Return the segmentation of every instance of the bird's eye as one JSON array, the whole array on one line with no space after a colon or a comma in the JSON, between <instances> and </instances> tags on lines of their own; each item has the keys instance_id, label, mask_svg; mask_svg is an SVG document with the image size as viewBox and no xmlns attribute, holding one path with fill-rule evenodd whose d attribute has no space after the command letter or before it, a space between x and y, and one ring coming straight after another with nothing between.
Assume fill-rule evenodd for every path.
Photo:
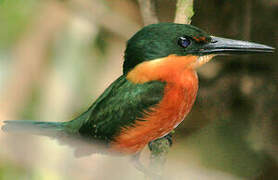
<instances>
[{"instance_id":1,"label":"bird's eye","mask_svg":"<svg viewBox=\"0 0 278 180\"><path fill-rule=\"evenodd\" d=\"M189 38L185 37L181 37L178 39L178 43L181 47L185 48L189 46L191 42Z\"/></svg>"}]
</instances>

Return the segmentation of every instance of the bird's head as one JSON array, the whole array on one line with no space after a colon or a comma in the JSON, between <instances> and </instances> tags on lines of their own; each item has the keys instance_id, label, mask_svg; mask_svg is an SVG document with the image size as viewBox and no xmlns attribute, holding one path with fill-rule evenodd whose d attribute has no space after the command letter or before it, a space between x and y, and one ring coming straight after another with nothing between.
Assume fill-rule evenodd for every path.
<instances>
[{"instance_id":1,"label":"bird's head","mask_svg":"<svg viewBox=\"0 0 278 180\"><path fill-rule=\"evenodd\" d=\"M190 25L170 23L159 23L150 25L143 28L139 31L128 41L125 53L125 57L123 69L125 75L138 65L147 62L153 61L175 55L175 56L180 57L196 57L194 66L198 67L210 60L213 56L221 54L235 54L258 53L274 52L274 48L265 45L243 41L234 40L212 36L197 27Z\"/></svg>"}]
</instances>

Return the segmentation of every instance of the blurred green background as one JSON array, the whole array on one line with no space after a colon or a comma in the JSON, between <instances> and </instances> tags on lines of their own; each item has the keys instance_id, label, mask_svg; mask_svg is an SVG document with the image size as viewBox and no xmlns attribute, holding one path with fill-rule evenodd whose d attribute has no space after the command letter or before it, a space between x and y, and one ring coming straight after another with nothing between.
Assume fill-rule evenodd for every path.
<instances>
[{"instance_id":1,"label":"blurred green background","mask_svg":"<svg viewBox=\"0 0 278 180\"><path fill-rule=\"evenodd\" d=\"M27 119L47 121L64 121L69 120L81 113L98 97L103 90L121 74L125 41L143 26L138 4L135 0L62 0L0 0L0 121L10 119ZM176 130L174 141L165 169L165 174L168 179L220 179L233 179L270 180L278 179L278 65L277 52L272 55L261 55L218 57L198 70L200 82L200 87L196 102L191 113ZM23 179L43 179L47 180L82 179L144 179L144 176L130 165L126 158L95 155L80 159L75 159L71 147L61 146L55 141L42 137L28 137L21 139L0 132L0 180ZM191 23L214 35L257 42L277 47L278 41L278 0L194 0L195 14ZM176 0L156 0L157 14L161 22L173 22ZM145 149L142 161L148 160L148 150Z\"/></svg>"}]
</instances>

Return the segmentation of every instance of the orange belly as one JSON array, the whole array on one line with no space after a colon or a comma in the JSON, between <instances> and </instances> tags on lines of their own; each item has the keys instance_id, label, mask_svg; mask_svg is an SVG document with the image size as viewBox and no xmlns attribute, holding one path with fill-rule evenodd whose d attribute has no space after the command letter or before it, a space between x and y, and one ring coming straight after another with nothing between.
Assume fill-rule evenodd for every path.
<instances>
[{"instance_id":1,"label":"orange belly","mask_svg":"<svg viewBox=\"0 0 278 180\"><path fill-rule=\"evenodd\" d=\"M181 74L175 74L165 81L167 82L164 92L164 96L160 103L155 107L152 110L144 119L144 121L136 121L135 125L126 129L122 130L121 134L116 137L114 142L111 144L112 150L123 153L135 153L141 150L151 141L166 135L179 125L190 111L195 100L198 88L198 79L195 71L191 70L187 70Z\"/></svg>"}]
</instances>

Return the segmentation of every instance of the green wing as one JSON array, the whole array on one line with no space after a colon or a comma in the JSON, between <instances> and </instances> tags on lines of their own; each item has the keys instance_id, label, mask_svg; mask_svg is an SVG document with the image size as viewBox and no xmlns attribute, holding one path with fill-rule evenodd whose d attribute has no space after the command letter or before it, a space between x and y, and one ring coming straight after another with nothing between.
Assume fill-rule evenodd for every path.
<instances>
[{"instance_id":1,"label":"green wing","mask_svg":"<svg viewBox=\"0 0 278 180\"><path fill-rule=\"evenodd\" d=\"M149 108L153 107L159 103L163 97L164 91L165 83L157 81L148 82L143 84L135 84L127 80L125 76L121 76L100 96L87 112L80 116L82 117L83 121L79 129L79 133L83 136L105 141L108 142L112 140L114 136L120 132L122 128L126 127L131 126L135 123L136 119L142 118L145 114L149 112Z\"/></svg>"}]
</instances>

